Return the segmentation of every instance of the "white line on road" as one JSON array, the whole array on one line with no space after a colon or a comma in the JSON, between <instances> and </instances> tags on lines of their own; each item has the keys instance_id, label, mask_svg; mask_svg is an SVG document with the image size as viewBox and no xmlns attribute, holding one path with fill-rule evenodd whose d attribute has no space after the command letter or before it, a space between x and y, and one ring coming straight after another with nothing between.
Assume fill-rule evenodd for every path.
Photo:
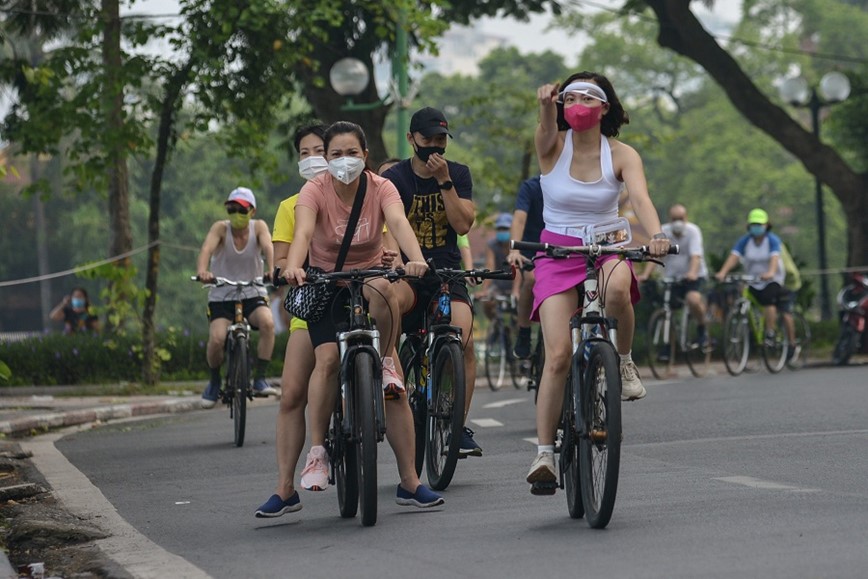
<instances>
[{"instance_id":1,"label":"white line on road","mask_svg":"<svg viewBox=\"0 0 868 579\"><path fill-rule=\"evenodd\" d=\"M536 437L532 437L530 438L525 438L522 440L529 442L534 445L538 445L539 443L538 438Z\"/></svg>"},{"instance_id":2,"label":"white line on road","mask_svg":"<svg viewBox=\"0 0 868 579\"><path fill-rule=\"evenodd\" d=\"M526 399L520 398L522 399L508 399L500 401L489 403L484 405L483 408L489 409L490 408L501 408L509 405L526 402Z\"/></svg>"},{"instance_id":3,"label":"white line on road","mask_svg":"<svg viewBox=\"0 0 868 579\"><path fill-rule=\"evenodd\" d=\"M724 482L741 485L756 489L767 490L776 490L794 492L803 492L805 493L820 492L819 489L802 488L764 480L746 476L732 476L728 477L722 477L711 479Z\"/></svg>"},{"instance_id":4,"label":"white line on road","mask_svg":"<svg viewBox=\"0 0 868 579\"><path fill-rule=\"evenodd\" d=\"M478 419L470 419L474 424L482 428L495 427L500 427L505 425L497 420L489 418L480 418Z\"/></svg>"}]
</instances>

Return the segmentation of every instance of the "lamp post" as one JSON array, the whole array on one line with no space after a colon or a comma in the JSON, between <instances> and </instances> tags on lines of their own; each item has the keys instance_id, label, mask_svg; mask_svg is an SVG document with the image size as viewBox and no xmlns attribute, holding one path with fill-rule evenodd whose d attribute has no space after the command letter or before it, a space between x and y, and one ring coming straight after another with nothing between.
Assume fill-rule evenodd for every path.
<instances>
[{"instance_id":1,"label":"lamp post","mask_svg":"<svg viewBox=\"0 0 868 579\"><path fill-rule=\"evenodd\" d=\"M782 99L793 106L809 108L811 114L812 130L815 137L820 141L820 124L819 113L822 108L843 101L850 95L850 80L841 72L830 72L823 76L818 87L809 85L806 79L798 77L788 79L781 84L779 91ZM821 318L826 321L831 318L831 306L827 276L825 272L827 265L825 220L822 183L819 177L815 177L815 202L818 232L819 267L822 272L820 276L821 302Z\"/></svg>"}]
</instances>

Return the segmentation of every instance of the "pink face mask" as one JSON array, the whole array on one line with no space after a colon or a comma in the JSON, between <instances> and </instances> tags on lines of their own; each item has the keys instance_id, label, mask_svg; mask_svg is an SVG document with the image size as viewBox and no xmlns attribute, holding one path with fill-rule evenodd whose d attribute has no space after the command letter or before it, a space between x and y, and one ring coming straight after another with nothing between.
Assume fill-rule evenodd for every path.
<instances>
[{"instance_id":1,"label":"pink face mask","mask_svg":"<svg viewBox=\"0 0 868 579\"><path fill-rule=\"evenodd\" d=\"M564 119L574 131L579 132L587 130L599 124L602 116L603 106L595 107L589 107L580 103L576 103L569 107L564 109Z\"/></svg>"}]
</instances>

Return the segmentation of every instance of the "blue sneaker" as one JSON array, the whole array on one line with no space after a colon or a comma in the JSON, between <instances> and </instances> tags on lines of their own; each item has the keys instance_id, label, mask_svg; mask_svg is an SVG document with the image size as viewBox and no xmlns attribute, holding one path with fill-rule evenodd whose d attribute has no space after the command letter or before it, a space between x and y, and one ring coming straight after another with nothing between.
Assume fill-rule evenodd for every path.
<instances>
[{"instance_id":1,"label":"blue sneaker","mask_svg":"<svg viewBox=\"0 0 868 579\"><path fill-rule=\"evenodd\" d=\"M274 494L261 506L255 511L255 518L272 518L281 516L287 513L296 512L302 509L298 492L296 490L285 502L279 495Z\"/></svg>"},{"instance_id":2,"label":"blue sneaker","mask_svg":"<svg viewBox=\"0 0 868 579\"><path fill-rule=\"evenodd\" d=\"M404 506L415 506L419 508L429 508L445 504L445 499L425 486L420 484L416 489L415 493L411 493L399 485L397 486L396 504Z\"/></svg>"},{"instance_id":3,"label":"blue sneaker","mask_svg":"<svg viewBox=\"0 0 868 579\"><path fill-rule=\"evenodd\" d=\"M265 397L272 395L276 396L279 394L277 390L268 384L264 378L258 378L254 380L253 387L253 392L254 396Z\"/></svg>"},{"instance_id":4,"label":"blue sneaker","mask_svg":"<svg viewBox=\"0 0 868 579\"><path fill-rule=\"evenodd\" d=\"M461 443L459 451L459 455L462 457L472 456L481 457L483 453L482 448L473 440L474 432L465 426L463 429Z\"/></svg>"},{"instance_id":5,"label":"blue sneaker","mask_svg":"<svg viewBox=\"0 0 868 579\"><path fill-rule=\"evenodd\" d=\"M209 381L202 395L201 404L201 408L209 409L214 407L219 397L220 391L220 383L218 382Z\"/></svg>"}]
</instances>

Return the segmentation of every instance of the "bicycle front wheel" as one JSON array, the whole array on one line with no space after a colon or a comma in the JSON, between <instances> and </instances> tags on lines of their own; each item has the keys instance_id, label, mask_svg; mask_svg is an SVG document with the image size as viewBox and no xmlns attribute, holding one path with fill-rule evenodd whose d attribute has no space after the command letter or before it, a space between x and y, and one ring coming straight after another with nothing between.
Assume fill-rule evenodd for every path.
<instances>
[{"instance_id":1,"label":"bicycle front wheel","mask_svg":"<svg viewBox=\"0 0 868 579\"><path fill-rule=\"evenodd\" d=\"M778 373L783 369L786 363L786 359L790 345L788 340L782 312L778 312L777 321L777 330L773 336L765 336L762 343L761 351L764 364L770 373Z\"/></svg>"},{"instance_id":2,"label":"bicycle front wheel","mask_svg":"<svg viewBox=\"0 0 868 579\"><path fill-rule=\"evenodd\" d=\"M747 317L741 314L736 308L728 313L724 323L724 329L723 340L724 344L723 351L724 362L727 370L732 376L737 376L746 369L750 351L750 330Z\"/></svg>"},{"instance_id":3,"label":"bicycle front wheel","mask_svg":"<svg viewBox=\"0 0 868 579\"><path fill-rule=\"evenodd\" d=\"M352 385L355 405L351 422L354 426L354 437L356 441L357 467L359 486L359 501L363 526L373 526L377 522L377 436L374 391L376 387L374 377L375 360L369 352L359 351L353 359L354 381ZM382 396L382 389L375 394Z\"/></svg>"},{"instance_id":4,"label":"bicycle front wheel","mask_svg":"<svg viewBox=\"0 0 868 579\"><path fill-rule=\"evenodd\" d=\"M578 366L574 363L572 370L568 376L564 396L561 424L561 441L559 459L559 466L567 499L568 511L571 518L578 519L584 517L584 508L582 502L581 482L579 475L580 470L579 433L579 411L578 400L576 396L580 383Z\"/></svg>"},{"instance_id":5,"label":"bicycle front wheel","mask_svg":"<svg viewBox=\"0 0 868 579\"><path fill-rule=\"evenodd\" d=\"M579 399L582 412L582 433L579 439L580 473L583 505L587 522L593 528L604 528L610 521L614 507L618 483L622 434L621 419L621 382L618 357L613 346L607 343L599 343L592 348L585 373L581 382Z\"/></svg>"},{"instance_id":6,"label":"bicycle front wheel","mask_svg":"<svg viewBox=\"0 0 868 579\"><path fill-rule=\"evenodd\" d=\"M407 337L401 345L399 356L400 361L405 374L405 383L409 403L413 417L415 441L415 467L417 476L421 476L422 469L424 464L425 448L425 439L427 412L427 400L423 388L424 384L420 375L421 371L421 361L416 349L423 347L419 340Z\"/></svg>"},{"instance_id":7,"label":"bicycle front wheel","mask_svg":"<svg viewBox=\"0 0 868 579\"><path fill-rule=\"evenodd\" d=\"M648 348L648 362L653 375L656 379L661 380L668 378L672 372L672 366L675 356L675 329L671 314L668 318L665 310L656 310L650 319L647 342Z\"/></svg>"},{"instance_id":8,"label":"bicycle front wheel","mask_svg":"<svg viewBox=\"0 0 868 579\"><path fill-rule=\"evenodd\" d=\"M441 490L447 488L452 479L459 456L464 418L465 400L465 379L463 354L458 342L450 341L439 347L435 356L431 385L431 405L429 409L426 434L427 470L428 481L432 489Z\"/></svg>"},{"instance_id":9,"label":"bicycle front wheel","mask_svg":"<svg viewBox=\"0 0 868 579\"><path fill-rule=\"evenodd\" d=\"M232 404L232 411L234 422L234 442L237 447L243 446L245 437L247 400L249 389L249 374L248 343L246 338L240 336L236 340L232 355L233 359L231 363L232 370L230 387L233 393Z\"/></svg>"},{"instance_id":10,"label":"bicycle front wheel","mask_svg":"<svg viewBox=\"0 0 868 579\"><path fill-rule=\"evenodd\" d=\"M507 355L504 332L500 323L493 323L486 340L486 348L484 362L485 375L491 390L496 391L500 390L506 381L507 367Z\"/></svg>"},{"instance_id":11,"label":"bicycle front wheel","mask_svg":"<svg viewBox=\"0 0 868 579\"><path fill-rule=\"evenodd\" d=\"M793 315L795 330L795 343L790 345L792 351L787 362L787 366L792 370L801 369L806 365L811 351L811 331L810 326L801 312L794 312Z\"/></svg>"},{"instance_id":12,"label":"bicycle front wheel","mask_svg":"<svg viewBox=\"0 0 868 579\"><path fill-rule=\"evenodd\" d=\"M356 444L344 435L343 426L344 421L343 400L339 396L332 416L329 434L328 446L333 480L337 488L339 511L342 518L353 518L357 515L359 496L357 454Z\"/></svg>"},{"instance_id":13,"label":"bicycle front wheel","mask_svg":"<svg viewBox=\"0 0 868 579\"><path fill-rule=\"evenodd\" d=\"M691 373L696 377L702 377L706 375L710 368L712 350L711 339L708 333L708 328L705 324L704 333L700 335L699 330L701 323L692 312L688 311L687 318L686 327L683 331L684 341L684 356Z\"/></svg>"}]
</instances>

